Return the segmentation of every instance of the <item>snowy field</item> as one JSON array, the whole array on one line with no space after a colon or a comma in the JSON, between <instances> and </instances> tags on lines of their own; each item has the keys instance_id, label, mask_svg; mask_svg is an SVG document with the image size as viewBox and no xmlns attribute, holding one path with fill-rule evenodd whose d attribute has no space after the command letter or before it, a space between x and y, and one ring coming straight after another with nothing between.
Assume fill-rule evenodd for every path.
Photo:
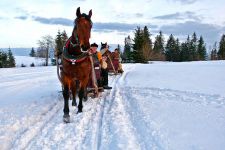
<instances>
[{"instance_id":1,"label":"snowy field","mask_svg":"<svg viewBox=\"0 0 225 150\"><path fill-rule=\"evenodd\" d=\"M87 102L84 102L83 114L76 114L77 108L70 107L71 123L67 124L62 122L63 110L63 100L61 91L61 87L56 75L56 67L35 67L0 69L0 142L1 150L10 149L28 149L32 150L47 149L88 149L98 149L103 150L112 149L151 150L224 150L225 144L225 61L212 61L208 62L186 62L182 63L162 62L154 62L151 64L126 64L123 66L125 71L124 75L110 76L109 84L114 88L110 91L106 91L98 98L93 99L89 98Z\"/></svg>"}]
</instances>

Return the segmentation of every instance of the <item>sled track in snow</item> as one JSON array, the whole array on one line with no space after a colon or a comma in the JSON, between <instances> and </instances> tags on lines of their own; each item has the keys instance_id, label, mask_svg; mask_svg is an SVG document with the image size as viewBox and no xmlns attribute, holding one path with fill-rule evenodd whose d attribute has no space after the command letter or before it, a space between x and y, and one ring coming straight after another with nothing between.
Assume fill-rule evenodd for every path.
<instances>
[{"instance_id":1,"label":"sled track in snow","mask_svg":"<svg viewBox=\"0 0 225 150\"><path fill-rule=\"evenodd\" d=\"M138 93L141 95L145 95L150 97L151 98L160 98L165 100L178 102L189 103L194 103L202 105L213 105L217 107L223 107L225 103L225 97L222 97L224 96L213 94L215 95L209 94L198 93L196 92L184 91L169 89L152 88L146 87L141 87L143 88L137 87L133 87L125 86L124 88L133 93ZM126 93L123 93L123 94L128 96L129 97Z\"/></svg>"},{"instance_id":2,"label":"sled track in snow","mask_svg":"<svg viewBox=\"0 0 225 150\"><path fill-rule=\"evenodd\" d=\"M103 149L108 146L109 146L112 139L110 139L113 135L113 130L112 130L110 126L114 126L112 128L119 128L120 132L122 132L122 136L118 135L121 140L125 137L125 141L128 145L128 148L133 146L140 150L140 146L137 142L138 137L134 127L132 121L130 121L131 114L126 109L126 101L121 94L121 83L126 77L129 72L129 68L128 71L122 75L112 76L109 85L113 86L111 91L105 90L99 98L91 99L90 97L87 102L84 102L83 114L76 114L77 108L71 107L70 103L70 109L71 123L67 124L62 122L62 118L63 112L62 113L63 105L62 96L59 96L59 100L49 107L49 109L42 113L39 118L35 121L28 125L23 129L18 132L12 145L11 149L59 149L63 148L68 149ZM120 145L121 143L117 141L116 145ZM117 110L117 105L122 108ZM118 121L120 118L124 118L124 120ZM120 116L117 119L117 113ZM113 125L110 124L114 121Z\"/></svg>"},{"instance_id":3,"label":"sled track in snow","mask_svg":"<svg viewBox=\"0 0 225 150\"><path fill-rule=\"evenodd\" d=\"M95 139L92 145L94 149L98 150L98 148L99 150L101 145L102 139L102 135L101 131L102 131L103 118L105 114L111 107L113 102L113 98L115 97L116 91L116 85L118 82L121 76L120 75L118 76L117 74L117 76L113 78L113 82L112 91L108 92L107 90L107 92L104 96L103 100L102 98L102 103L100 108L100 112L98 114L98 119L99 117L98 121L97 132L96 131L95 136L94 140ZM106 101L110 101L109 102L107 109L105 109L106 105ZM109 96L109 97L106 96L110 95Z\"/></svg>"},{"instance_id":4,"label":"sled track in snow","mask_svg":"<svg viewBox=\"0 0 225 150\"><path fill-rule=\"evenodd\" d=\"M110 91L106 91L102 93L102 97L94 99L90 99L84 103L84 112L81 114L76 114L76 107L75 109L70 106L71 123L65 125L62 120L63 111L62 113L63 105L62 96L59 96L59 100L50 106L48 110L42 112L38 119L37 119L22 129L17 132L13 143L11 149L37 149L35 145L42 143L45 137L51 139L53 135L51 129L60 125L58 124L63 124L69 128L67 129L72 131L71 135L67 135L69 140L74 135L80 138L75 140L72 146L81 149L84 143L88 138L93 140L93 138L95 139L92 143L92 148L99 149L101 142L101 136L102 120L104 113L105 102L108 98L109 94L112 104L115 93L115 90ZM97 122L92 133L92 135L88 135L88 130L92 125L93 118L97 121ZM120 77L121 76L112 77L111 81L114 87L117 83ZM90 107L93 106L93 109L86 107ZM74 131L71 126L74 126ZM56 148L60 148L57 145Z\"/></svg>"},{"instance_id":5,"label":"sled track in snow","mask_svg":"<svg viewBox=\"0 0 225 150\"><path fill-rule=\"evenodd\" d=\"M45 111L39 116L38 120L33 122L23 129L19 130L16 134L16 138L13 143L11 149L26 149L26 148L32 140L40 134L42 130L59 112L62 108L62 103L59 97L58 101L52 104L47 111Z\"/></svg>"},{"instance_id":6,"label":"sled track in snow","mask_svg":"<svg viewBox=\"0 0 225 150\"><path fill-rule=\"evenodd\" d=\"M138 142L137 144L137 138L136 136L137 134L133 125L131 121L130 120L131 114L129 114L126 110L126 99L123 99L122 95L121 94L121 87L129 71L133 69L133 67L127 70L122 76L117 77L113 83L113 88L109 96L104 98L104 103L102 107L101 115L99 123L98 130L99 131L98 136L95 140L95 144L94 149L112 149L114 147L116 150L117 148L122 149L124 148L129 149L140 149L140 146ZM118 136L119 137L114 137L114 136ZM116 139L114 138L118 138L118 140Z\"/></svg>"}]
</instances>

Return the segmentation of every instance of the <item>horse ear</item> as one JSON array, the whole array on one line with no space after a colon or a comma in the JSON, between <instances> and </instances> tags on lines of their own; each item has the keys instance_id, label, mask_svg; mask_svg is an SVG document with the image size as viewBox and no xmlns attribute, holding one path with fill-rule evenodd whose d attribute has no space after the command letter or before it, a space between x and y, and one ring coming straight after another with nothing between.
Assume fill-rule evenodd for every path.
<instances>
[{"instance_id":1,"label":"horse ear","mask_svg":"<svg viewBox=\"0 0 225 150\"><path fill-rule=\"evenodd\" d=\"M101 46L103 44L101 41Z\"/></svg>"},{"instance_id":2,"label":"horse ear","mask_svg":"<svg viewBox=\"0 0 225 150\"><path fill-rule=\"evenodd\" d=\"M107 45L107 41L105 44Z\"/></svg>"},{"instance_id":3,"label":"horse ear","mask_svg":"<svg viewBox=\"0 0 225 150\"><path fill-rule=\"evenodd\" d=\"M81 15L80 11L80 7L78 7L76 12L76 16L79 17Z\"/></svg>"},{"instance_id":4,"label":"horse ear","mask_svg":"<svg viewBox=\"0 0 225 150\"><path fill-rule=\"evenodd\" d=\"M89 12L89 16L91 19L92 13L92 8Z\"/></svg>"}]
</instances>

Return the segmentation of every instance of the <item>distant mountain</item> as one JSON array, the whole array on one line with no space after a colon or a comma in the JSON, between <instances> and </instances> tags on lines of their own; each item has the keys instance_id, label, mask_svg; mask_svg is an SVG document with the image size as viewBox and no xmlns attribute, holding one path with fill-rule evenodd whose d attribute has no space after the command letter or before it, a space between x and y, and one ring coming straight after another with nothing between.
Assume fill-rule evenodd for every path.
<instances>
[{"instance_id":1,"label":"distant mountain","mask_svg":"<svg viewBox=\"0 0 225 150\"><path fill-rule=\"evenodd\" d=\"M10 48L14 56L29 56L29 54L31 50L31 48ZM0 48L0 50L6 51L7 52L9 48Z\"/></svg>"}]
</instances>

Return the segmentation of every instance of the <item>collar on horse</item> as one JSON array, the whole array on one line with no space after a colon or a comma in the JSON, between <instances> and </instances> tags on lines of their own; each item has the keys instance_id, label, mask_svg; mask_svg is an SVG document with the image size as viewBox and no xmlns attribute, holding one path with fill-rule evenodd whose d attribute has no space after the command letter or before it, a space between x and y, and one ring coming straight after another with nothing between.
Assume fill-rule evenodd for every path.
<instances>
[{"instance_id":1,"label":"collar on horse","mask_svg":"<svg viewBox=\"0 0 225 150\"><path fill-rule=\"evenodd\" d=\"M77 55L73 55L69 54L69 45L70 45L74 48L80 45L76 43L75 44L71 42L72 37L70 37L67 41L65 46L63 50L63 58L72 63L73 64L81 62L87 58L88 54L89 53L85 52L78 51L78 54Z\"/></svg>"}]
</instances>

